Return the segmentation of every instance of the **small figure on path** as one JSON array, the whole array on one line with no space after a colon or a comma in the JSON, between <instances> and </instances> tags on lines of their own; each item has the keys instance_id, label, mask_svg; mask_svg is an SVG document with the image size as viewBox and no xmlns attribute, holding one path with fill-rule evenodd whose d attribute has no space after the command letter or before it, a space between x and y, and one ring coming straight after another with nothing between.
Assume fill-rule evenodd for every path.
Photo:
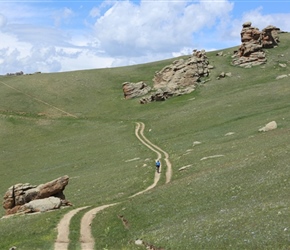
<instances>
[{"instance_id":1,"label":"small figure on path","mask_svg":"<svg viewBox=\"0 0 290 250\"><path fill-rule=\"evenodd\" d=\"M160 165L161 165L159 160L157 160L156 163L156 169L157 173L160 173L159 168L160 170Z\"/></svg>"}]
</instances>

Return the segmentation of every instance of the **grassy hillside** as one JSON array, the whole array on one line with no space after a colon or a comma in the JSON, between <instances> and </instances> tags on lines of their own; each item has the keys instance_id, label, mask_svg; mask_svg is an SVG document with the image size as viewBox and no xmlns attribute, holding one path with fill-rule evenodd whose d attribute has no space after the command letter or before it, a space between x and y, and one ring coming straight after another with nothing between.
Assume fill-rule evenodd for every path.
<instances>
[{"instance_id":1,"label":"grassy hillside","mask_svg":"<svg viewBox=\"0 0 290 250\"><path fill-rule=\"evenodd\" d=\"M0 177L0 193L4 194L12 184L21 183L41 184L66 174L70 176L70 181L65 191L67 198L77 207L85 205L96 206L118 201L124 201L119 205L109 208L98 214L92 225L97 249L143 249L132 244L138 238L164 249L289 249L290 195L290 110L290 92L289 77L275 81L276 76L290 73L290 34L281 34L279 47L267 50L267 64L247 69L230 66L233 48L223 50L225 56L216 56L217 51L207 53L210 63L215 66L210 75L210 81L201 86L193 93L158 103L140 105L137 100L123 100L122 83L126 81L136 82L142 80L151 85L154 72L171 63L173 59L141 65L108 69L101 69L61 73L28 75L13 77L0 76ZM50 213L9 218L0 220L0 249L8 249L15 244L19 250L52 249L56 234L55 227L67 209ZM156 189L128 200L129 196L149 186L153 182L155 154L139 142L134 133L136 121L143 121L146 126L145 134L149 140L168 152L173 166L173 181L167 185L163 176ZM70 250L79 249L79 221L84 211L72 219ZM265 133L257 132L260 127L273 120L279 125L276 130ZM121 214L129 221L130 229L125 229L117 215ZM223 71L233 75L220 80L215 79ZM185 171L178 171L182 166L189 166ZM279 63L287 63L287 68L280 67ZM216 155L221 156L202 160L202 158ZM195 140L202 143L194 146ZM5 215L2 208L0 216ZM234 134L226 136L230 131Z\"/></svg>"}]
</instances>

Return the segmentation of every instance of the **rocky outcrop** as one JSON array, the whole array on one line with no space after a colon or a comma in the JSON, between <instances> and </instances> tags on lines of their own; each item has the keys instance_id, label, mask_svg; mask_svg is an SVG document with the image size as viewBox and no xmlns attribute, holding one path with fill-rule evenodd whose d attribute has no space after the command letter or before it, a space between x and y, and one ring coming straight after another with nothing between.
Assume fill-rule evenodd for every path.
<instances>
[{"instance_id":1,"label":"rocky outcrop","mask_svg":"<svg viewBox=\"0 0 290 250\"><path fill-rule=\"evenodd\" d=\"M47 183L36 186L28 183L24 184L21 183L11 186L5 194L4 196L3 207L6 211L6 215L22 212L26 213L31 212L42 211L58 208L62 205L72 205L65 198L65 196L63 192L69 181L69 177L66 175L61 177Z\"/></svg>"},{"instance_id":2,"label":"rocky outcrop","mask_svg":"<svg viewBox=\"0 0 290 250\"><path fill-rule=\"evenodd\" d=\"M143 81L141 81L137 83L124 82L122 86L125 99L130 99L142 96L147 94L151 89L151 87L146 85L147 84Z\"/></svg>"},{"instance_id":3,"label":"rocky outcrop","mask_svg":"<svg viewBox=\"0 0 290 250\"><path fill-rule=\"evenodd\" d=\"M278 28L272 25L270 25L268 26L262 30L262 34L261 36L263 48L272 48L276 46L277 46L280 41L279 38L280 28Z\"/></svg>"},{"instance_id":4,"label":"rocky outcrop","mask_svg":"<svg viewBox=\"0 0 290 250\"><path fill-rule=\"evenodd\" d=\"M172 89L178 89L190 86L196 85L197 82L199 82L201 77L209 75L209 71L208 67L209 63L206 54L204 50L200 51L194 50L193 54L190 58L186 60L182 59L174 61L171 65L165 67L160 71L155 73L153 80L154 84L154 89L159 89L165 87Z\"/></svg>"},{"instance_id":5,"label":"rocky outcrop","mask_svg":"<svg viewBox=\"0 0 290 250\"><path fill-rule=\"evenodd\" d=\"M194 50L192 56L186 60L184 59L180 59L173 62L172 64L165 67L160 71L155 73L153 80L153 92L148 96L143 97L140 99L140 103L143 104L155 101L163 101L171 97L190 93L195 90L197 85L201 82L201 77L205 77L209 75L209 63L206 54L204 50L200 51Z\"/></svg>"},{"instance_id":6,"label":"rocky outcrop","mask_svg":"<svg viewBox=\"0 0 290 250\"><path fill-rule=\"evenodd\" d=\"M241 66L245 67L259 65L263 64L267 61L265 51L264 53L263 48L272 48L278 45L279 41L279 35L280 29L274 26L270 25L265 28L261 31L257 28L251 26L251 22L245 22L243 26L241 33L241 39L242 43L237 52L234 54L232 64Z\"/></svg>"}]
</instances>

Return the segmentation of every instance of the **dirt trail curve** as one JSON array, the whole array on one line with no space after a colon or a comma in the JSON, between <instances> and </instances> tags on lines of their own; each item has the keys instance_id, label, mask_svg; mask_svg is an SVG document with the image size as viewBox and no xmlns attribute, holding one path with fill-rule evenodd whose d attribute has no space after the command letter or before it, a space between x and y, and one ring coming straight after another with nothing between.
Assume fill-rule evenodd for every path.
<instances>
[{"instance_id":1,"label":"dirt trail curve","mask_svg":"<svg viewBox=\"0 0 290 250\"><path fill-rule=\"evenodd\" d=\"M97 213L109 207L110 207L115 205L119 203L112 203L114 204L103 205L99 207L94 208L86 212L82 218L80 228L80 241L82 250L93 250L95 243L94 239L91 233L91 224ZM166 163L167 167L166 176L166 183L170 182L172 175L172 167L170 162L168 153L164 151L160 148L149 141L144 135L145 124L141 122L136 123L135 133L136 137L140 140L140 142L156 153L159 160L163 157L161 153L163 153L165 157L164 159ZM64 216L60 222L57 228L58 232L58 236L55 245L54 250L67 250L69 243L69 224L72 217L78 212L83 209L88 207L82 207L71 211ZM160 173L155 172L153 184L148 187L144 190L137 193L128 198L131 198L144 193L149 190L154 188L157 184L160 178ZM161 170L162 165L159 169Z\"/></svg>"},{"instance_id":2,"label":"dirt trail curve","mask_svg":"<svg viewBox=\"0 0 290 250\"><path fill-rule=\"evenodd\" d=\"M84 207L81 207L70 211L66 214L64 216L57 226L58 235L54 245L54 250L63 250L68 249L69 241L69 226L71 218L77 213L82 210L87 208L88 206Z\"/></svg>"},{"instance_id":3,"label":"dirt trail curve","mask_svg":"<svg viewBox=\"0 0 290 250\"><path fill-rule=\"evenodd\" d=\"M115 205L119 203L113 203L115 204L104 205L90 210L82 217L80 231L80 235L81 249L84 250L93 250L95 242L91 232L91 224L97 213L107 208Z\"/></svg>"},{"instance_id":4,"label":"dirt trail curve","mask_svg":"<svg viewBox=\"0 0 290 250\"><path fill-rule=\"evenodd\" d=\"M141 132L140 132L143 138L148 144L145 143L143 142L141 142L151 149L156 152L158 152L158 156L159 154L161 159L161 155L160 152L164 154L164 159L166 163L167 168L166 171L166 183L169 183L171 181L172 175L172 165L170 161L169 160L169 154L165 151L163 150L159 147L148 140L144 135L145 124L141 122L136 124L140 126L141 126ZM151 146L157 150L155 150L153 149L147 144L152 145ZM138 139L140 140L139 137ZM159 160L159 157L158 158Z\"/></svg>"},{"instance_id":5,"label":"dirt trail curve","mask_svg":"<svg viewBox=\"0 0 290 250\"><path fill-rule=\"evenodd\" d=\"M166 183L168 183L171 181L172 173L172 167L170 162L168 153L164 151L160 148L148 140L144 135L145 124L141 122L137 122L136 125L135 134L136 136L141 142L143 144L153 151L156 152L157 156L157 160L160 160L162 156L160 152L164 153L165 158L164 159L166 163L167 167L166 174ZM155 171L155 175L153 184L148 187L144 190L137 193L129 197L131 198L146 192L147 191L155 187L157 184L160 178L160 174L156 172ZM160 172L162 172L162 164L161 162L160 168Z\"/></svg>"}]
</instances>

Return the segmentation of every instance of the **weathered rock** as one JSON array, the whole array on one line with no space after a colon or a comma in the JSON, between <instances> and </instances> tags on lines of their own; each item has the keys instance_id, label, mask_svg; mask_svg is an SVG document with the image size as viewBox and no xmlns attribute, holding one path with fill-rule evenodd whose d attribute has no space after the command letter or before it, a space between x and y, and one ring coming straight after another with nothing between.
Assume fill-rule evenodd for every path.
<instances>
[{"instance_id":1,"label":"weathered rock","mask_svg":"<svg viewBox=\"0 0 290 250\"><path fill-rule=\"evenodd\" d=\"M283 79L283 78L287 78L289 76L286 74L282 75L280 75L276 77L276 80Z\"/></svg>"},{"instance_id":2,"label":"weathered rock","mask_svg":"<svg viewBox=\"0 0 290 250\"><path fill-rule=\"evenodd\" d=\"M5 209L10 209L14 207L14 206L21 205L25 204L26 200L30 201L29 198L27 198L26 197L26 192L30 198L31 195L30 191L27 190L33 190L37 187L35 185L31 185L27 183L25 184L23 184L19 183L9 188L7 192L6 192L4 196L3 207Z\"/></svg>"},{"instance_id":3,"label":"weathered rock","mask_svg":"<svg viewBox=\"0 0 290 250\"><path fill-rule=\"evenodd\" d=\"M258 130L261 132L265 132L276 129L277 127L277 123L274 121L272 121L270 122L260 129Z\"/></svg>"},{"instance_id":4,"label":"weathered rock","mask_svg":"<svg viewBox=\"0 0 290 250\"><path fill-rule=\"evenodd\" d=\"M21 208L20 206L20 210L32 212L43 212L51 210L60 208L62 204L62 202L60 198L52 196L47 198L34 200L29 202L29 203L24 204Z\"/></svg>"},{"instance_id":5,"label":"weathered rock","mask_svg":"<svg viewBox=\"0 0 290 250\"><path fill-rule=\"evenodd\" d=\"M278 33L280 32L280 29L274 26L270 25L261 31L257 28L251 26L251 22L247 22L243 24L243 28L241 32L241 39L242 43L238 51L235 52L232 63L234 65L238 65L243 67L254 66L263 64L267 61L265 51L264 53L263 48L272 48L278 45L279 39Z\"/></svg>"},{"instance_id":6,"label":"weathered rock","mask_svg":"<svg viewBox=\"0 0 290 250\"><path fill-rule=\"evenodd\" d=\"M59 199L63 204L70 205L70 203L65 200L65 196L63 191L68 183L69 177L65 175L50 182L36 186L28 183L24 184L21 183L14 185L8 189L4 196L3 207L6 211L6 214L12 214L20 212L23 212L23 210L30 210L25 205L35 200L39 200L51 197Z\"/></svg>"},{"instance_id":7,"label":"weathered rock","mask_svg":"<svg viewBox=\"0 0 290 250\"><path fill-rule=\"evenodd\" d=\"M193 54L190 58L186 60L182 59L174 61L173 64L169 65L165 67L160 71L155 73L153 80L154 84L154 89L158 89L164 87L168 87L171 89L195 85L196 83L200 81L200 77L208 76L209 72L208 65L209 63L205 51L200 51L194 50Z\"/></svg>"},{"instance_id":8,"label":"weathered rock","mask_svg":"<svg viewBox=\"0 0 290 250\"><path fill-rule=\"evenodd\" d=\"M62 199L65 199L65 197L63 193L63 191L68 183L69 179L70 178L66 175L65 175L45 184L40 185L38 186L39 190L38 195L37 193L36 199L40 199L50 197L48 196L53 196L58 197Z\"/></svg>"},{"instance_id":9,"label":"weathered rock","mask_svg":"<svg viewBox=\"0 0 290 250\"><path fill-rule=\"evenodd\" d=\"M122 86L125 99L131 99L137 97L142 96L148 93L151 89L151 87L146 85L146 83L142 81L141 81L137 83L124 82Z\"/></svg>"},{"instance_id":10,"label":"weathered rock","mask_svg":"<svg viewBox=\"0 0 290 250\"><path fill-rule=\"evenodd\" d=\"M190 93L195 90L196 86L201 82L201 77L205 77L209 75L209 68L213 68L213 66L209 66L208 60L204 50L200 51L194 50L193 55L186 60L184 59L175 60L172 64L165 67L160 71L155 73L153 80L153 88L148 87L143 81L136 83L124 82L122 86L125 99L130 99L139 96L144 96L140 99L140 103L143 104L155 101L163 101L171 97L185 94ZM148 92L150 95L145 96Z\"/></svg>"},{"instance_id":11,"label":"weathered rock","mask_svg":"<svg viewBox=\"0 0 290 250\"><path fill-rule=\"evenodd\" d=\"M280 29L272 25L270 25L268 26L262 30L262 34L261 39L262 37L262 43L264 48L274 48L272 47L277 46L280 41L279 40L279 35Z\"/></svg>"},{"instance_id":12,"label":"weathered rock","mask_svg":"<svg viewBox=\"0 0 290 250\"><path fill-rule=\"evenodd\" d=\"M192 56L186 60L184 59L175 60L171 65L168 65L158 72L156 72L152 82L154 82L153 89L156 91L147 96L140 98L140 103L143 104L155 101L163 101L169 98L174 96L178 96L190 93L195 90L201 78L209 75L208 60L204 50L200 51L194 50Z\"/></svg>"}]
</instances>

